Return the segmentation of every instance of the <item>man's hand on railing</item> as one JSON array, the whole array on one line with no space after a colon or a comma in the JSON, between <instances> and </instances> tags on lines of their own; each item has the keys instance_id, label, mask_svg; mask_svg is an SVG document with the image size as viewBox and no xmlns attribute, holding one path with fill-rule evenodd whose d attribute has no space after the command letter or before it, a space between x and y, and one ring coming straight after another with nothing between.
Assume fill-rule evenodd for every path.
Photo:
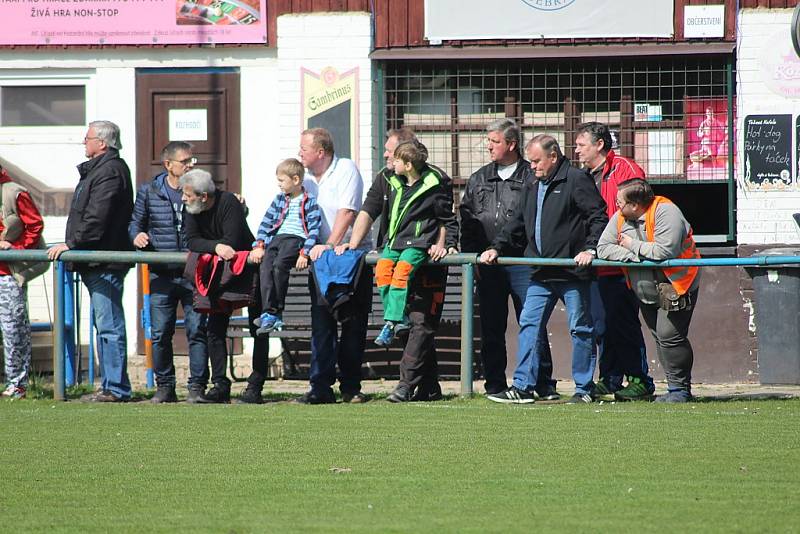
<instances>
[{"instance_id":1,"label":"man's hand on railing","mask_svg":"<svg viewBox=\"0 0 800 534\"><path fill-rule=\"evenodd\" d=\"M434 244L429 247L428 251L427 251L431 261L435 262L440 260L448 255L448 251L445 247Z\"/></svg>"},{"instance_id":2,"label":"man's hand on railing","mask_svg":"<svg viewBox=\"0 0 800 534\"><path fill-rule=\"evenodd\" d=\"M7 250L12 248L12 244L8 241L4 240L0 240L0 249L3 250Z\"/></svg>"},{"instance_id":3,"label":"man's hand on railing","mask_svg":"<svg viewBox=\"0 0 800 534\"><path fill-rule=\"evenodd\" d=\"M482 253L479 258L480 263L491 264L495 263L499 255L497 250L490 248Z\"/></svg>"},{"instance_id":4,"label":"man's hand on railing","mask_svg":"<svg viewBox=\"0 0 800 534\"><path fill-rule=\"evenodd\" d=\"M266 251L262 248L258 247L252 250L249 254L248 259L249 262L255 264L260 264L262 261Z\"/></svg>"},{"instance_id":5,"label":"man's hand on railing","mask_svg":"<svg viewBox=\"0 0 800 534\"><path fill-rule=\"evenodd\" d=\"M139 232L141 233L137 234L133 241L134 246L139 249L143 249L148 246L149 242L149 238L148 234L144 232Z\"/></svg>"},{"instance_id":6,"label":"man's hand on railing","mask_svg":"<svg viewBox=\"0 0 800 534\"><path fill-rule=\"evenodd\" d=\"M53 246L48 249L47 253L48 257L51 261L56 261L60 256L64 252L69 250L69 247L64 243Z\"/></svg>"},{"instance_id":7,"label":"man's hand on railing","mask_svg":"<svg viewBox=\"0 0 800 534\"><path fill-rule=\"evenodd\" d=\"M595 255L588 251L582 251L576 255L574 259L577 265L581 267L585 267L590 266L592 262L595 257Z\"/></svg>"},{"instance_id":8,"label":"man's hand on railing","mask_svg":"<svg viewBox=\"0 0 800 534\"><path fill-rule=\"evenodd\" d=\"M235 250L228 245L220 243L215 246L215 252L218 256L227 261L233 259L235 255Z\"/></svg>"}]
</instances>

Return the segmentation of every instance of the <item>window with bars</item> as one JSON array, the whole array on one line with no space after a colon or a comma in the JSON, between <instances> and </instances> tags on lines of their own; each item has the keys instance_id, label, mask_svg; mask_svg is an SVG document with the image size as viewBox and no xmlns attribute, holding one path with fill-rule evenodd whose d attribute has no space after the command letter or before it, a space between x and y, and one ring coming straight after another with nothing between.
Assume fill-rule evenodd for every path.
<instances>
[{"instance_id":1,"label":"window with bars","mask_svg":"<svg viewBox=\"0 0 800 534\"><path fill-rule=\"evenodd\" d=\"M715 55L596 59L457 61L424 63L404 61L388 62L382 66L385 128L411 127L430 151L430 161L450 172L458 189L475 170L489 162L485 139L485 125L498 118L513 117L522 127L526 140L539 133L549 133L558 139L565 153L574 160L575 132L581 122L596 121L608 124L615 136L618 154L636 159L659 194L669 195L685 212L703 241L724 242L733 240L733 181L732 142L734 134L732 57Z\"/></svg>"}]
</instances>

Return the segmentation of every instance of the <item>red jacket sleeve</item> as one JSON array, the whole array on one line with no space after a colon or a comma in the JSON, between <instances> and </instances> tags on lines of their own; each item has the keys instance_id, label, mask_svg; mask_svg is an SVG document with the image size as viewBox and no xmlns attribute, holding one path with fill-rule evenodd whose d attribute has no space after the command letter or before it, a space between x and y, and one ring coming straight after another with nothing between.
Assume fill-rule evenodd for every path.
<instances>
[{"instance_id":1,"label":"red jacket sleeve","mask_svg":"<svg viewBox=\"0 0 800 534\"><path fill-rule=\"evenodd\" d=\"M44 226L42 217L31 197L27 192L20 192L17 197L17 214L24 225L24 230L21 236L16 241L12 243L12 248L17 249L29 249L34 247L42 234Z\"/></svg>"}]
</instances>

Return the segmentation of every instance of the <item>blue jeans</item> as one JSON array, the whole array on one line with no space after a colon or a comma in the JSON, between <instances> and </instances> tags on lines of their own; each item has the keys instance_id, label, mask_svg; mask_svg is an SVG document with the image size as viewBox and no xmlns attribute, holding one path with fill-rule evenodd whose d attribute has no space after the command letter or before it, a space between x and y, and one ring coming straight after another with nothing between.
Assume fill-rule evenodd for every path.
<instances>
[{"instance_id":1,"label":"blue jeans","mask_svg":"<svg viewBox=\"0 0 800 534\"><path fill-rule=\"evenodd\" d=\"M114 396L126 399L131 397L131 387L127 371L127 343L124 313L122 302L123 284L127 270L93 270L80 273L91 297L92 309L97 330L99 360L102 377L102 389L110 391Z\"/></svg>"},{"instance_id":2,"label":"blue jeans","mask_svg":"<svg viewBox=\"0 0 800 534\"><path fill-rule=\"evenodd\" d=\"M192 304L192 285L181 276L164 273L153 273L150 277L150 286L151 334L153 350L153 367L157 385L161 387L175 387L176 380L172 339L175 332L177 305L182 306L184 313L184 326L189 348L189 370L188 389L204 390L209 380L206 325L207 319L206 315L194 311Z\"/></svg>"},{"instance_id":3,"label":"blue jeans","mask_svg":"<svg viewBox=\"0 0 800 534\"><path fill-rule=\"evenodd\" d=\"M522 265L504 266L479 265L477 287L480 305L481 341L481 356L487 393L495 393L507 388L506 378L507 354L505 339L508 315L508 300L510 295L518 323L522 311L531 277L531 267ZM540 356L537 387L555 386L556 381L552 380L552 358L546 329L541 329L539 352Z\"/></svg>"},{"instance_id":4,"label":"blue jeans","mask_svg":"<svg viewBox=\"0 0 800 534\"><path fill-rule=\"evenodd\" d=\"M596 360L590 298L590 281L550 282L530 281L524 306L520 318L520 327L518 361L513 380L514 387L526 391L533 391L537 382L541 356L539 351L541 333L545 328L557 301L562 300L566 306L573 349L572 358L572 375L576 385L576 393L587 394L593 390L593 376Z\"/></svg>"},{"instance_id":5,"label":"blue jeans","mask_svg":"<svg viewBox=\"0 0 800 534\"><path fill-rule=\"evenodd\" d=\"M639 319L639 303L633 291L629 288L623 275L599 276L597 283L593 282L592 305L592 314L595 320L595 329L598 340L599 360L599 377L613 390L621 389L624 377L629 376L640 378L650 391L654 391L655 387L652 379L649 375L645 343ZM598 332L598 325L602 320L602 331Z\"/></svg>"},{"instance_id":6,"label":"blue jeans","mask_svg":"<svg viewBox=\"0 0 800 534\"><path fill-rule=\"evenodd\" d=\"M309 275L309 288L312 302L311 311L312 324L311 357L309 374L311 389L315 394L324 396L332 393L332 386L336 379L336 367L338 363L339 371L340 392L351 394L359 393L361 389L361 370L366 340L367 329L372 293L372 269L366 265L362 271L362 277L358 284L355 298L364 303L352 317L341 325L341 331L339 335L339 324L325 304L320 303L313 275Z\"/></svg>"}]
</instances>

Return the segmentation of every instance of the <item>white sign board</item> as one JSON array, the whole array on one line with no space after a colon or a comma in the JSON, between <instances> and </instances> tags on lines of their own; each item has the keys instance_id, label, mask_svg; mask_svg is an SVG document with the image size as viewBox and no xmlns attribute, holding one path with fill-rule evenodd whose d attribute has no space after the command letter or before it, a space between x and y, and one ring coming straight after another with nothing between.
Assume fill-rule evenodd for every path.
<instances>
[{"instance_id":1,"label":"white sign board","mask_svg":"<svg viewBox=\"0 0 800 534\"><path fill-rule=\"evenodd\" d=\"M207 113L207 109L170 109L168 114L169 128L169 141L208 141L208 136L207 128L208 122Z\"/></svg>"},{"instance_id":2,"label":"white sign board","mask_svg":"<svg viewBox=\"0 0 800 534\"><path fill-rule=\"evenodd\" d=\"M443 40L488 39L508 38L513 39L568 38L673 37L674 0L493 0L425 0L425 37L432 42L439 42Z\"/></svg>"},{"instance_id":3,"label":"white sign board","mask_svg":"<svg viewBox=\"0 0 800 534\"><path fill-rule=\"evenodd\" d=\"M725 5L688 5L684 7L684 38L719 38L724 37L725 31Z\"/></svg>"}]
</instances>

